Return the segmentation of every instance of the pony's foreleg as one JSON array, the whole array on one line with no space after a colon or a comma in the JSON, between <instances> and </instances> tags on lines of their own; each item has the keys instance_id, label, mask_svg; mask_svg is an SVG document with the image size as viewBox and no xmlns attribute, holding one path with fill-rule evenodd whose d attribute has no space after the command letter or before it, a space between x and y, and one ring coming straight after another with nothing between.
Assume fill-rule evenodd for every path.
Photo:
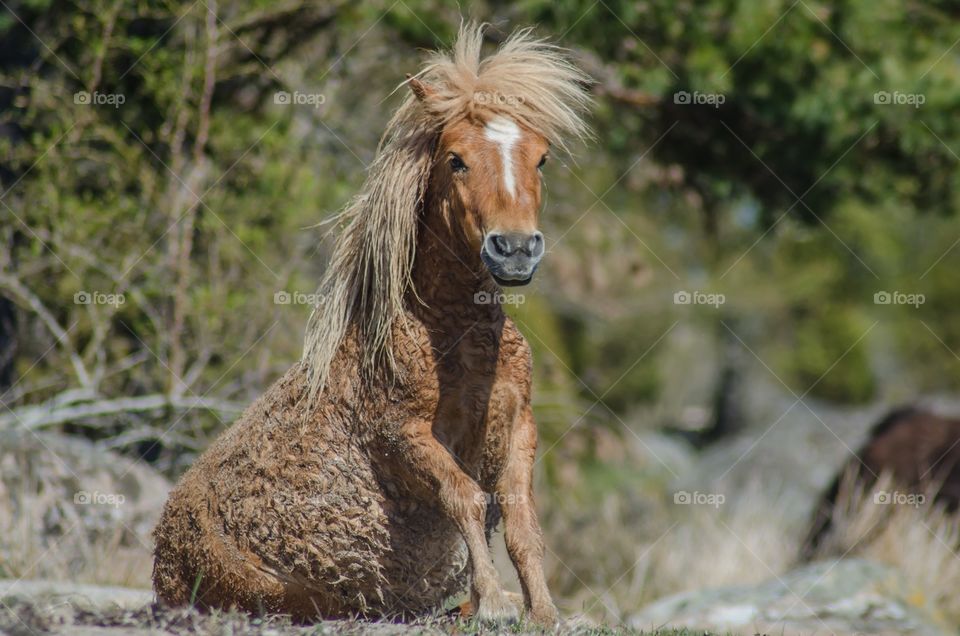
<instances>
[{"instance_id":1,"label":"pony's foreleg","mask_svg":"<svg viewBox=\"0 0 960 636\"><path fill-rule=\"evenodd\" d=\"M501 587L486 540L484 527L487 503L486 496L478 484L462 470L448 449L441 444L433 434L431 421L423 420L411 420L401 428L403 449L401 454L402 469L426 495L437 499L443 512L456 524L466 543L472 568L471 596L475 615L481 620L515 620L519 614L517 606L512 603Z\"/></svg>"},{"instance_id":2,"label":"pony's foreleg","mask_svg":"<svg viewBox=\"0 0 960 636\"><path fill-rule=\"evenodd\" d=\"M558 621L558 614L547 587L543 571L544 544L533 500L532 477L537 441L537 433L531 409L528 405L518 420L513 432L503 473L496 487L505 526L505 540L508 552L517 571L522 587L525 605L531 619L543 625L552 626Z\"/></svg>"}]
</instances>

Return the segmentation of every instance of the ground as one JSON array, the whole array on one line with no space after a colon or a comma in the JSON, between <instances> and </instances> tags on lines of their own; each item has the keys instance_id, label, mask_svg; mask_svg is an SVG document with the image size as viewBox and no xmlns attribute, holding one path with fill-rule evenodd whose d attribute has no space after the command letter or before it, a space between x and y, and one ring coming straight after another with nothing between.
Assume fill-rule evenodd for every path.
<instances>
[{"instance_id":1,"label":"ground","mask_svg":"<svg viewBox=\"0 0 960 636\"><path fill-rule=\"evenodd\" d=\"M285 617L271 616L261 618L235 613L221 613L205 614L192 609L164 609L151 605L135 609L85 609L69 603L40 605L25 599L5 599L6 606L0 609L0 633L12 636L38 636L42 634L68 634L82 636L157 636L163 634L219 634L235 636L299 636L329 634L374 634L384 636L399 634L451 634L464 635L498 633L511 634L534 634L545 633L534 626L522 624L504 627L498 630L477 623L440 617L407 624L357 621L328 621L306 626L293 625ZM659 630L655 632L643 632L626 628L586 625L567 622L554 633L567 635L600 636L617 634L663 636L700 636L705 633L686 630Z\"/></svg>"}]
</instances>

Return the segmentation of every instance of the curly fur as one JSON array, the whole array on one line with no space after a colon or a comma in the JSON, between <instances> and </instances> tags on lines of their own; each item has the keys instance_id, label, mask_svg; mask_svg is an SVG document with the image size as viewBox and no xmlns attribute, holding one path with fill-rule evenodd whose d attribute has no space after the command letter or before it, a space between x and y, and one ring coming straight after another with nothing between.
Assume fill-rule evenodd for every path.
<instances>
[{"instance_id":1,"label":"curly fur","mask_svg":"<svg viewBox=\"0 0 960 636\"><path fill-rule=\"evenodd\" d=\"M163 603L290 613L301 620L319 617L417 615L437 610L446 599L469 588L478 616L494 619L514 616L516 609L497 581L486 543L502 515L507 547L523 585L525 608L536 621L549 624L557 618L542 572L543 544L533 502L532 473L537 437L530 404L532 362L529 346L498 304L477 304L476 294L498 289L481 260L474 226L485 221L535 223L540 201L538 162L550 139L559 144L561 134L582 136L586 129L578 114L587 103L582 75L566 62L559 50L521 30L492 56L480 61L481 28L465 26L451 54L435 54L411 85L414 89L388 127L363 190L343 213L345 225L321 288L325 301L310 320L303 359L256 401L194 464L171 494L155 533L154 588ZM516 149L521 195L509 203L484 170L498 155L477 133L485 120L507 112L524 130ZM466 146L476 160L470 182L452 173L443 153L452 146ZM506 108L469 97L477 91L508 91L519 98Z\"/></svg>"}]
</instances>

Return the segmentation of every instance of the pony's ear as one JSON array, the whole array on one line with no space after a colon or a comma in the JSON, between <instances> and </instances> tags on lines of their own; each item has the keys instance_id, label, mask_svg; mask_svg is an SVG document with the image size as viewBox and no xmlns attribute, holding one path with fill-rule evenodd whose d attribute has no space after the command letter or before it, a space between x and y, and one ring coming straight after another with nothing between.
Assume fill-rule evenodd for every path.
<instances>
[{"instance_id":1,"label":"pony's ear","mask_svg":"<svg viewBox=\"0 0 960 636\"><path fill-rule=\"evenodd\" d=\"M409 74L406 75L408 85L409 85L412 91L419 101L424 102L436 93L432 87Z\"/></svg>"}]
</instances>

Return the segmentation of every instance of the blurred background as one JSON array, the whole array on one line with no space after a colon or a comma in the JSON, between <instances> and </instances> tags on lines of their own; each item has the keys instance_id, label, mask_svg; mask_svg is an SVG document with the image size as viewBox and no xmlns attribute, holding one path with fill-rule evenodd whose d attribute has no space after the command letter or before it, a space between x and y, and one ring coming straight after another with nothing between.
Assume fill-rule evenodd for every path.
<instances>
[{"instance_id":1,"label":"blurred background","mask_svg":"<svg viewBox=\"0 0 960 636\"><path fill-rule=\"evenodd\" d=\"M531 0L456 4L429 0L352 2L3 0L0 23L0 578L149 588L151 528L170 485L236 415L299 357L305 325L328 251L321 226L360 186L385 124L403 96L397 87L429 50L449 46L463 17L490 22L489 46L523 25L561 43L593 78L595 141L547 164L543 223L549 252L534 285L519 290L507 309L535 349L535 403L541 438L537 493L547 542L549 584L565 614L646 628L681 619L721 628L765 620L751 604L785 589L799 599L780 608L802 624L819 604L854 598L833 616L897 614L926 634L960 627L956 525L931 507L904 506L894 530L847 544L843 561L812 574L797 558L817 498L880 417L896 404L913 403L960 414L960 324L955 315L960 269L960 2L765 0ZM677 594L706 610L697 618L653 602Z\"/></svg>"}]
</instances>

